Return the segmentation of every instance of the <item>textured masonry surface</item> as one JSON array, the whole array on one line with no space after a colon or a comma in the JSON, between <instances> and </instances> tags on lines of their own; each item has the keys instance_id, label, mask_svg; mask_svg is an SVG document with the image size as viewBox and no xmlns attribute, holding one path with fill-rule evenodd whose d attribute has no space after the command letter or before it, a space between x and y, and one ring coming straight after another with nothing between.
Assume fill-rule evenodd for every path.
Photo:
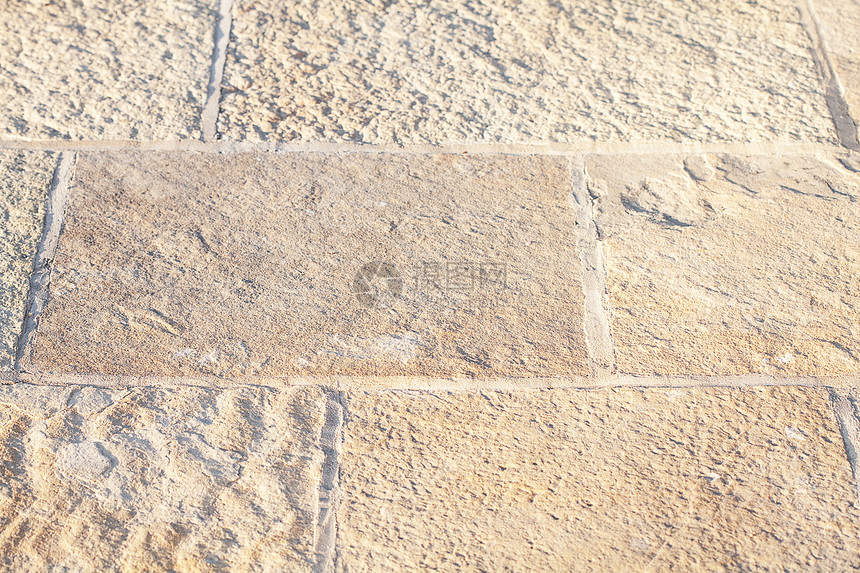
<instances>
[{"instance_id":1,"label":"textured masonry surface","mask_svg":"<svg viewBox=\"0 0 860 573\"><path fill-rule=\"evenodd\" d=\"M770 0L764 5L735 0L700 3L676 1L571 2L474 2L450 0L432 2L236 0L233 6L233 25L226 66L219 129L226 138L256 141L352 141L370 143L434 143L467 142L540 143L595 139L603 141L836 141L810 42L794 0Z\"/></svg>"},{"instance_id":2,"label":"textured masonry surface","mask_svg":"<svg viewBox=\"0 0 860 573\"><path fill-rule=\"evenodd\" d=\"M591 157L587 162L590 192L594 197L596 220L606 262L608 301L618 371L637 374L673 374L728 375L751 373L794 375L836 375L860 372L860 324L857 319L860 302L860 178L833 157L748 157L721 155Z\"/></svg>"},{"instance_id":3,"label":"textured masonry surface","mask_svg":"<svg viewBox=\"0 0 860 573\"><path fill-rule=\"evenodd\" d=\"M557 157L329 154L247 154L85 153L79 157L64 230L52 275L50 303L41 321L34 351L34 367L42 371L142 375L279 375L565 376L586 374L582 293L567 161ZM354 294L358 271L377 260L396 266L402 283L400 292L368 309L367 300ZM385 294L387 287L380 279L366 291ZM502 267L504 277L480 272Z\"/></svg>"},{"instance_id":4,"label":"textured masonry surface","mask_svg":"<svg viewBox=\"0 0 860 573\"><path fill-rule=\"evenodd\" d=\"M32 273L38 242L42 234L45 200L51 185L53 172L57 159L56 154L41 152L11 151L0 151L0 371L8 371L12 368L25 314L30 273Z\"/></svg>"},{"instance_id":5,"label":"textured masonry surface","mask_svg":"<svg viewBox=\"0 0 860 573\"><path fill-rule=\"evenodd\" d=\"M461 570L465 563L470 570L596 571L625 570L848 570L860 560L860 519L842 440L828 406L828 393L821 389L786 388L712 389L631 389L576 391L449 393L348 393L348 420L342 457L343 501L338 550L347 571Z\"/></svg>"},{"instance_id":6,"label":"textured masonry surface","mask_svg":"<svg viewBox=\"0 0 860 573\"><path fill-rule=\"evenodd\" d=\"M116 140L133 139L151 140L200 138L200 115L206 98L215 18L216 0L175 0L165 3L142 3L129 0L110 0L47 2L36 0L14 0L0 5L0 62L0 140L112 139Z\"/></svg>"},{"instance_id":7,"label":"textured masonry surface","mask_svg":"<svg viewBox=\"0 0 860 573\"><path fill-rule=\"evenodd\" d=\"M220 390L189 388L110 389L74 386L64 388L21 384L0 387L0 509L0 561L6 570L159 571L270 570L312 571L317 495L323 460L319 439L325 413L322 392L316 388L281 390L254 388Z\"/></svg>"},{"instance_id":8,"label":"textured masonry surface","mask_svg":"<svg viewBox=\"0 0 860 573\"><path fill-rule=\"evenodd\" d=\"M0 379L20 382L0 386L0 562L8 570L128 571L701 570L843 571L860 564L860 333L857 319L860 302L860 153L850 153L860 115L860 0L575 1L370 0L183 0L160 5L122 0L10 0L0 8L0 148L0 203ZM35 330L18 342L49 187L60 149L77 174L58 183L71 197L65 221L53 210L51 232L61 233L59 251L41 250L39 278L51 277L48 305L29 308ZM766 383L786 387L643 387ZM18 352L24 357L22 372L10 372ZM632 383L641 388L575 388Z\"/></svg>"}]
</instances>

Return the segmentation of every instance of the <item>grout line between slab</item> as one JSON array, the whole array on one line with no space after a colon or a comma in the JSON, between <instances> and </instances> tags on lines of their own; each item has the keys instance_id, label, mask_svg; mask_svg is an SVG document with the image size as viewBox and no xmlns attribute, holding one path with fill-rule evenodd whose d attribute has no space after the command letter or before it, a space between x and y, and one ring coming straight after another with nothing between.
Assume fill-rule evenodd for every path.
<instances>
[{"instance_id":1,"label":"grout line between slab","mask_svg":"<svg viewBox=\"0 0 860 573\"><path fill-rule=\"evenodd\" d=\"M340 484L340 455L343 438L344 418L343 395L338 392L328 392L326 403L325 421L320 436L320 446L324 455L320 481L317 493L316 516L314 535L314 573L335 573L337 566L336 538L337 534L337 511L339 506Z\"/></svg>"},{"instance_id":2,"label":"grout line between slab","mask_svg":"<svg viewBox=\"0 0 860 573\"><path fill-rule=\"evenodd\" d=\"M15 375L0 375L0 382L19 382L49 386L90 386L114 388L147 387L188 387L211 388L260 387L278 388L312 386L338 392L357 391L386 391L390 390L464 392L497 391L536 391L552 389L648 388L747 387L787 386L795 387L850 388L860 387L860 374L837 376L778 376L754 374L727 376L692 376L611 374L598 379L593 377L508 377L492 379L416 376L243 376L233 378L165 376L143 376L35 373L23 371Z\"/></svg>"},{"instance_id":3,"label":"grout line between slab","mask_svg":"<svg viewBox=\"0 0 860 573\"><path fill-rule=\"evenodd\" d=\"M816 66L825 83L825 98L840 142L845 148L853 150L860 150L860 142L858 142L858 128L850 116L844 88L839 79L829 54L826 41L818 18L811 0L798 0L798 10L800 14L802 24L813 46L812 51Z\"/></svg>"},{"instance_id":4,"label":"grout line between slab","mask_svg":"<svg viewBox=\"0 0 860 573\"><path fill-rule=\"evenodd\" d=\"M574 211L577 215L577 230L585 304L584 305L584 331L588 353L589 367L592 377L601 380L615 371L615 358L608 317L608 298L606 290L604 260L601 244L598 237L593 211L593 202L587 187L587 173L583 158L579 156L568 159L571 182L571 201Z\"/></svg>"},{"instance_id":5,"label":"grout line between slab","mask_svg":"<svg viewBox=\"0 0 860 573\"><path fill-rule=\"evenodd\" d=\"M45 217L43 234L38 247L34 263L34 269L30 279L27 308L21 334L19 338L14 369L17 373L29 366L30 356L37 331L38 323L47 301L51 270L56 252L64 220L70 183L73 173L76 154L67 152L60 155L55 169L51 186L46 199Z\"/></svg>"},{"instance_id":6,"label":"grout line between slab","mask_svg":"<svg viewBox=\"0 0 860 573\"><path fill-rule=\"evenodd\" d=\"M219 0L218 19L214 33L214 42L210 72L210 79L207 91L207 97L201 119L204 142L211 142L217 140L217 121L220 109L221 89L232 22L232 0Z\"/></svg>"},{"instance_id":7,"label":"grout line between slab","mask_svg":"<svg viewBox=\"0 0 860 573\"><path fill-rule=\"evenodd\" d=\"M854 411L853 405L848 397L842 396L831 388L830 393L831 406L834 414L842 437L847 459L850 465L854 480L855 492L860 500L860 460L858 460L858 452L860 452L860 421Z\"/></svg>"},{"instance_id":8,"label":"grout line between slab","mask_svg":"<svg viewBox=\"0 0 860 573\"><path fill-rule=\"evenodd\" d=\"M215 153L226 154L255 152L262 153L332 153L449 154L454 153L570 156L580 154L677 154L724 153L738 155L807 155L845 153L845 147L824 143L787 142L735 143L703 143L658 141L650 142L603 142L584 140L572 143L524 144L492 143L449 143L437 145L421 144L370 144L323 142L287 144L228 141L198 141L194 140L149 142L123 141L75 141L50 140L46 141L0 141L0 149L14 149L102 151L134 150Z\"/></svg>"}]
</instances>

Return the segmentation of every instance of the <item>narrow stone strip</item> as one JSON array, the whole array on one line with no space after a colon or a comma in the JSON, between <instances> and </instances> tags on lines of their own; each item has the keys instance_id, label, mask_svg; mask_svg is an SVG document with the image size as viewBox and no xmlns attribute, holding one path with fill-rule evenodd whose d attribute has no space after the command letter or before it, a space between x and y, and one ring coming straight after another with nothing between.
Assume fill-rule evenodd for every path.
<instances>
[{"instance_id":1,"label":"narrow stone strip","mask_svg":"<svg viewBox=\"0 0 860 573\"><path fill-rule=\"evenodd\" d=\"M220 0L218 12L218 20L214 34L214 44L206 102L202 114L203 141L208 142L215 141L217 137L217 120L220 106L221 92L221 86L226 59L226 55L232 23L232 0Z\"/></svg>"},{"instance_id":2,"label":"narrow stone strip","mask_svg":"<svg viewBox=\"0 0 860 573\"><path fill-rule=\"evenodd\" d=\"M589 366L592 376L601 380L615 371L615 361L607 310L609 301L606 291L604 261L601 245L598 240L596 225L594 221L592 201L587 188L587 176L582 156L574 156L569 161L572 191L571 199L577 214L577 231L582 269L585 300L584 328L589 357Z\"/></svg>"},{"instance_id":3,"label":"narrow stone strip","mask_svg":"<svg viewBox=\"0 0 860 573\"><path fill-rule=\"evenodd\" d=\"M855 488L858 498L860 498L860 462L857 457L860 450L860 423L854 411L853 405L848 398L839 394L831 389L830 394L831 406L835 415L843 441L847 458L851 468L855 483Z\"/></svg>"},{"instance_id":4,"label":"narrow stone strip","mask_svg":"<svg viewBox=\"0 0 860 573\"><path fill-rule=\"evenodd\" d=\"M825 98L831 113L840 143L846 148L854 150L860 149L857 126L849 115L849 110L845 95L844 88L839 80L829 54L820 23L811 0L799 0L798 9L800 13L802 23L813 46L813 55L818 69L825 83Z\"/></svg>"},{"instance_id":5,"label":"narrow stone strip","mask_svg":"<svg viewBox=\"0 0 860 573\"><path fill-rule=\"evenodd\" d=\"M341 392L354 390L367 391L386 391L390 390L463 392L502 391L508 392L556 389L642 388L749 387L785 386L790 387L813 387L846 389L860 386L860 374L841 376L777 376L753 374L730 376L638 376L626 374L611 374L600 379L583 377L552 378L548 377L483 379L422 377L418 376L360 377L339 376L311 377L244 376L234 378L147 376L114 376L91 374L53 374L22 371L15 377L17 381L46 386L90 386L110 388L153 387L186 387L219 388L256 387L281 388L304 386L316 386Z\"/></svg>"},{"instance_id":6,"label":"narrow stone strip","mask_svg":"<svg viewBox=\"0 0 860 573\"><path fill-rule=\"evenodd\" d=\"M139 141L121 140L78 141L53 140L31 141L0 141L0 149L20 150L79 151L105 151L128 150L196 152L225 154L254 152L265 153L357 153L406 155L415 154L482 154L571 156L586 153L604 155L653 154L693 154L778 155L792 156L845 153L845 148L834 144L799 142L710 143L675 142L671 141L633 142L603 142L583 139L579 142L571 144L493 144L474 143L429 145L420 144L385 145L354 143L288 143L225 141Z\"/></svg>"},{"instance_id":7,"label":"narrow stone strip","mask_svg":"<svg viewBox=\"0 0 860 573\"><path fill-rule=\"evenodd\" d=\"M30 360L30 350L35 339L39 319L47 301L51 270L63 223L70 185L76 157L76 153L61 153L46 202L45 220L43 235L39 244L30 281L27 309L16 354L15 369L16 373L26 368Z\"/></svg>"},{"instance_id":8,"label":"narrow stone strip","mask_svg":"<svg viewBox=\"0 0 860 573\"><path fill-rule=\"evenodd\" d=\"M337 553L336 546L337 524L336 517L339 500L339 474L340 470L339 461L343 438L344 412L342 396L338 391L329 394L326 406L325 423L321 430L320 443L324 456L321 479L318 490L316 527L314 534L314 545L315 553L313 569L315 573L334 573L336 569Z\"/></svg>"}]
</instances>

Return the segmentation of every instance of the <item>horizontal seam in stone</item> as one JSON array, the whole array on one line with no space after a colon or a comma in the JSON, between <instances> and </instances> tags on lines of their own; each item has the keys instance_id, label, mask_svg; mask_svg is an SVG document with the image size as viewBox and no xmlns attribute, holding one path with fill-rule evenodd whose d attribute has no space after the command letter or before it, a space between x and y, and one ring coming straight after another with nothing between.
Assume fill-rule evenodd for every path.
<instances>
[{"instance_id":1,"label":"horizontal seam in stone","mask_svg":"<svg viewBox=\"0 0 860 573\"><path fill-rule=\"evenodd\" d=\"M256 143L224 140L205 142L195 140L152 142L120 141L74 141L49 140L45 141L0 141L0 150L36 150L59 151L71 150L97 152L124 151L161 151L230 154L255 152L278 154L301 153L358 153L404 155L418 155L468 153L479 155L524 155L569 156L588 154L611 155L627 155L631 154L652 155L719 153L738 155L788 155L843 154L848 151L842 146L824 143L797 142L717 143L668 142L664 141L644 142L597 142L589 140L570 144L504 144L448 143L436 145L414 144L403 145L385 144L329 143L322 142L295 144Z\"/></svg>"},{"instance_id":2,"label":"horizontal seam in stone","mask_svg":"<svg viewBox=\"0 0 860 573\"><path fill-rule=\"evenodd\" d=\"M753 374L716 376L703 376L660 375L642 376L623 374L613 374L600 377L573 376L565 377L508 377L493 379L479 379L448 377L406 376L244 376L233 378L178 376L146 376L79 374L60 374L20 372L16 373L0 373L0 383L21 382L47 386L92 386L116 388L143 387L192 387L225 389L243 387L290 388L297 387L317 387L333 392L392 390L475 392L487 390L512 391L536 391L554 389L582 390L608 388L636 388L761 387L778 386L832 388L860 388L860 374L836 376L778 376Z\"/></svg>"}]
</instances>

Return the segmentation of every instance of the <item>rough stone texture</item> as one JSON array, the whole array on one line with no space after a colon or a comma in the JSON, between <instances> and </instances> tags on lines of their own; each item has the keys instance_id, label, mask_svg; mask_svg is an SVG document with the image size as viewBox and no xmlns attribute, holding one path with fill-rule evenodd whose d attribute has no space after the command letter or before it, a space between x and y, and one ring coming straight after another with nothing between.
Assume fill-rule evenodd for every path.
<instances>
[{"instance_id":1,"label":"rough stone texture","mask_svg":"<svg viewBox=\"0 0 860 573\"><path fill-rule=\"evenodd\" d=\"M201 112L205 101L210 66L217 0L179 0L153 3L128 0L10 0L0 4L0 62L0 139L132 139L155 140L199 137Z\"/></svg>"},{"instance_id":2,"label":"rough stone texture","mask_svg":"<svg viewBox=\"0 0 860 573\"><path fill-rule=\"evenodd\" d=\"M555 157L338 154L212 154L119 153L81 155L53 273L49 300L35 344L35 367L47 371L117 374L195 375L286 375L561 376L586 373L580 258L575 243L575 220L566 159ZM439 289L426 282L434 268L418 273L419 263L505 263L507 286L488 282L462 292L452 280ZM375 308L366 307L373 292L385 293L385 283L363 284L363 266L374 261L389 261L401 273L400 295L380 297Z\"/></svg>"},{"instance_id":3,"label":"rough stone texture","mask_svg":"<svg viewBox=\"0 0 860 573\"><path fill-rule=\"evenodd\" d=\"M855 124L860 126L860 43L857 38L860 27L860 0L814 0L814 6L820 22L823 35L831 58L836 68L836 72L846 92L846 99L849 106L849 111Z\"/></svg>"},{"instance_id":4,"label":"rough stone texture","mask_svg":"<svg viewBox=\"0 0 860 573\"><path fill-rule=\"evenodd\" d=\"M318 444L324 416L324 401L318 389L278 391L260 388L217 390L193 388L112 390L92 387L43 387L22 385L0 387L0 484L0 562L5 570L26 571L311 571L317 494L323 456Z\"/></svg>"},{"instance_id":5,"label":"rough stone texture","mask_svg":"<svg viewBox=\"0 0 860 573\"><path fill-rule=\"evenodd\" d=\"M374 143L515 142L565 142L586 138L606 140L762 141L779 140L834 141L833 129L806 32L800 26L796 4L789 0L772 0L754 4L741 0L695 3L684 0L575 2L571 0L534 2L442 0L431 2L397 1L236 0L218 129L232 139L302 141L358 141Z\"/></svg>"},{"instance_id":6,"label":"rough stone texture","mask_svg":"<svg viewBox=\"0 0 860 573\"><path fill-rule=\"evenodd\" d=\"M697 181L689 171L695 162L683 157L628 156L590 157L587 166L606 265L612 329L618 370L637 374L726 375L750 373L797 375L829 375L860 371L860 283L856 280L860 273L860 178L835 159L802 157L740 157L714 154L706 158L714 179Z\"/></svg>"},{"instance_id":7,"label":"rough stone texture","mask_svg":"<svg viewBox=\"0 0 860 573\"><path fill-rule=\"evenodd\" d=\"M727 389L559 391L507 393L411 394L406 393L350 394L347 401L347 431L340 464L344 488L339 524L338 552L348 572L437 570L442 571L831 571L852 569L860 559L860 514L840 436L823 389L771 388L738 390Z\"/></svg>"},{"instance_id":8,"label":"rough stone texture","mask_svg":"<svg viewBox=\"0 0 860 573\"><path fill-rule=\"evenodd\" d=\"M14 361L17 343L24 317L29 283L29 276L32 271L38 242L42 234L45 202L51 183L57 155L41 152L0 151L0 370L11 368Z\"/></svg>"}]
</instances>

